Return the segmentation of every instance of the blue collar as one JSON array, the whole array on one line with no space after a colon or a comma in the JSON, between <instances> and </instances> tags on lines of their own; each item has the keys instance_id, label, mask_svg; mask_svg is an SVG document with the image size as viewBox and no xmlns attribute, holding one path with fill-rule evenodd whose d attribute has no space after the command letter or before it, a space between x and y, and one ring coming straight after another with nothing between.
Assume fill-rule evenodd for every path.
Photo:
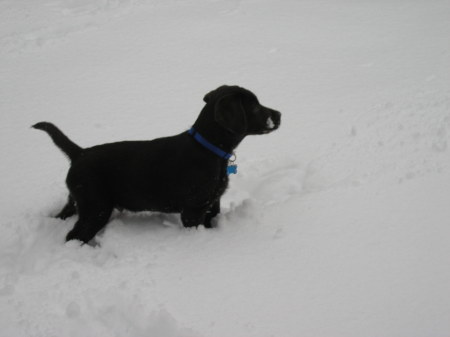
<instances>
[{"instance_id":1,"label":"blue collar","mask_svg":"<svg viewBox=\"0 0 450 337\"><path fill-rule=\"evenodd\" d=\"M222 150L208 141L201 135L192 127L188 132L194 139L204 147L206 148L218 156L224 159L229 160L233 155Z\"/></svg>"}]
</instances>

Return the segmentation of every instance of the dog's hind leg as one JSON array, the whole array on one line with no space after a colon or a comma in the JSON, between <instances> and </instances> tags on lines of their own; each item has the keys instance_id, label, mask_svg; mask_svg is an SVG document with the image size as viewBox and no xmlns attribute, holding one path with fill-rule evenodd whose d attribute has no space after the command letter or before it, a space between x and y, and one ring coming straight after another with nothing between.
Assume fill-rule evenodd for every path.
<instances>
[{"instance_id":1,"label":"dog's hind leg","mask_svg":"<svg viewBox=\"0 0 450 337\"><path fill-rule=\"evenodd\" d=\"M82 196L76 195L74 196L78 208L79 218L74 227L66 236L66 241L77 239L87 244L103 227L105 227L110 217L113 210L113 203L103 196L97 195L92 190Z\"/></svg>"},{"instance_id":2,"label":"dog's hind leg","mask_svg":"<svg viewBox=\"0 0 450 337\"><path fill-rule=\"evenodd\" d=\"M77 213L77 211L74 199L69 195L67 203L64 207L56 216L56 218L59 218L64 220L72 216Z\"/></svg>"},{"instance_id":3,"label":"dog's hind leg","mask_svg":"<svg viewBox=\"0 0 450 337\"><path fill-rule=\"evenodd\" d=\"M84 243L88 243L102 228L106 226L112 212L112 206L110 207L106 207L102 209L93 210L87 214L83 213L80 209L80 218L76 223L73 229L68 233L66 237L66 241L73 240L79 240Z\"/></svg>"}]
</instances>

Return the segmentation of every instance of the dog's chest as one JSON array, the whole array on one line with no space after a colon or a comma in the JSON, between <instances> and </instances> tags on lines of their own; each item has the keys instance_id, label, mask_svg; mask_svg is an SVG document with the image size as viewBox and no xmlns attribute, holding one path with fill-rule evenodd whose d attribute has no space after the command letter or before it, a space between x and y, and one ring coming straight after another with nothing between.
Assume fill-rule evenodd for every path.
<instances>
[{"instance_id":1,"label":"dog's chest","mask_svg":"<svg viewBox=\"0 0 450 337\"><path fill-rule=\"evenodd\" d=\"M228 186L229 180L228 175L225 170L221 175L220 175L218 183L216 187L215 192L214 199L216 200L220 198L224 193L226 190Z\"/></svg>"},{"instance_id":2,"label":"dog's chest","mask_svg":"<svg viewBox=\"0 0 450 337\"><path fill-rule=\"evenodd\" d=\"M226 190L230 181L226 172L226 166L220 169L220 173L208 179L203 180L202 183L196 186L192 186L193 188L192 192L192 197L198 200L199 203L210 203L219 200Z\"/></svg>"}]
</instances>

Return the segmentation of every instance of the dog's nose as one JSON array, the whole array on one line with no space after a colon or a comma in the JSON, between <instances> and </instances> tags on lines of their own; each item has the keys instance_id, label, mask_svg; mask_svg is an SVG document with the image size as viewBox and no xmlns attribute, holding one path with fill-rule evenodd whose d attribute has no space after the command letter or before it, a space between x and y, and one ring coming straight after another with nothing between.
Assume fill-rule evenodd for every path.
<instances>
[{"instance_id":1,"label":"dog's nose","mask_svg":"<svg viewBox=\"0 0 450 337\"><path fill-rule=\"evenodd\" d=\"M278 128L280 126L281 120L281 113L279 111L273 110L272 111L272 118L274 125L275 123L275 128Z\"/></svg>"}]
</instances>

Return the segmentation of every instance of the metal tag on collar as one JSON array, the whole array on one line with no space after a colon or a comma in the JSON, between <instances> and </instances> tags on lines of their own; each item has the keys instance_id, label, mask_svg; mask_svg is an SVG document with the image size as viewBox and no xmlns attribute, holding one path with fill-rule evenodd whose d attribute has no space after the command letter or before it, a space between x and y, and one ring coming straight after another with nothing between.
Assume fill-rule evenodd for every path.
<instances>
[{"instance_id":1,"label":"metal tag on collar","mask_svg":"<svg viewBox=\"0 0 450 337\"><path fill-rule=\"evenodd\" d=\"M235 162L237 157L236 156L234 152L228 161L227 172L228 175L233 174L237 174L237 165L233 163Z\"/></svg>"},{"instance_id":2,"label":"metal tag on collar","mask_svg":"<svg viewBox=\"0 0 450 337\"><path fill-rule=\"evenodd\" d=\"M227 173L228 175L233 174L237 174L237 165L233 164L232 165L228 165L227 168Z\"/></svg>"}]
</instances>

